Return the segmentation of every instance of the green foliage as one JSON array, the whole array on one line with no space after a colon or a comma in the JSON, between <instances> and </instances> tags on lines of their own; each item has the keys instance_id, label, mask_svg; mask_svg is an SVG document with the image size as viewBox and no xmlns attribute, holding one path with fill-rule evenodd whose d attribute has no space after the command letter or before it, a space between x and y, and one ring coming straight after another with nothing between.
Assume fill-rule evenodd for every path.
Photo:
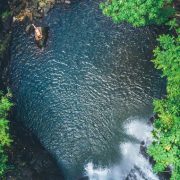
<instances>
[{"instance_id":1,"label":"green foliage","mask_svg":"<svg viewBox=\"0 0 180 180\"><path fill-rule=\"evenodd\" d=\"M179 24L178 26L177 20L178 19L174 18L172 19L165 24L170 27L170 30L177 28L178 28Z\"/></svg>"},{"instance_id":2,"label":"green foliage","mask_svg":"<svg viewBox=\"0 0 180 180\"><path fill-rule=\"evenodd\" d=\"M154 140L153 144L149 147L148 152L155 159L156 163L154 168L155 172L160 172L164 171L168 166L173 168L171 180L176 180L180 179L180 38L179 33L177 37L166 35L161 35L158 40L161 45L154 50L155 58L153 61L157 69L162 69L163 75L167 77L167 95L165 99L161 100L154 100L154 110L158 115L158 119L155 121L154 126L155 128L153 132ZM170 22L169 24L176 27L176 23ZM179 31L177 28L177 34Z\"/></svg>"},{"instance_id":3,"label":"green foliage","mask_svg":"<svg viewBox=\"0 0 180 180\"><path fill-rule=\"evenodd\" d=\"M123 22L123 21L131 23L134 26L142 26L152 24L161 24L167 21L169 17L175 13L175 12L172 5L173 0L107 0L107 1L100 4L100 8L103 10L103 14L104 14L112 18L114 22Z\"/></svg>"},{"instance_id":4,"label":"green foliage","mask_svg":"<svg viewBox=\"0 0 180 180\"><path fill-rule=\"evenodd\" d=\"M8 11L4 11L4 13L3 11L1 15L0 15L3 22L5 22L6 21L8 17L12 15L12 12Z\"/></svg>"},{"instance_id":5,"label":"green foliage","mask_svg":"<svg viewBox=\"0 0 180 180\"><path fill-rule=\"evenodd\" d=\"M7 161L6 148L10 146L11 141L12 141L9 134L9 121L7 119L8 113L13 104L9 101L9 98L11 95L9 91L4 97L1 91L0 94L0 176L2 176L5 171L7 167L6 165Z\"/></svg>"},{"instance_id":6,"label":"green foliage","mask_svg":"<svg viewBox=\"0 0 180 180\"><path fill-rule=\"evenodd\" d=\"M155 57L153 61L157 69L162 70L163 74L167 79L167 95L165 99L159 100L154 100L154 111L158 114L158 118L154 124L154 128L153 132L154 140L148 149L148 153L153 157L156 163L154 167L154 172L162 172L168 167L172 167L172 173L171 180L180 180L180 30L177 19L170 17L176 13L172 6L173 0L108 0L105 2L100 4L100 8L102 9L104 14L112 18L114 22L128 22L137 27L152 24L157 24L159 25L165 23L169 26L171 30L176 29L176 36L165 35L161 35L158 40L160 45L154 51Z\"/></svg>"}]
</instances>

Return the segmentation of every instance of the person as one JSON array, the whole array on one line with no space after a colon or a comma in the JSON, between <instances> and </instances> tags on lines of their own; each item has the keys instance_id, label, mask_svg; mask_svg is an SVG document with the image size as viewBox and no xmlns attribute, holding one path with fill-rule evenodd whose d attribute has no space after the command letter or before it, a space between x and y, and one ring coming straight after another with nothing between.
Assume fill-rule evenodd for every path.
<instances>
[{"instance_id":1,"label":"person","mask_svg":"<svg viewBox=\"0 0 180 180\"><path fill-rule=\"evenodd\" d=\"M38 41L42 39L43 38L41 29L37 27L33 24L31 25L34 27L35 33L35 39Z\"/></svg>"}]
</instances>

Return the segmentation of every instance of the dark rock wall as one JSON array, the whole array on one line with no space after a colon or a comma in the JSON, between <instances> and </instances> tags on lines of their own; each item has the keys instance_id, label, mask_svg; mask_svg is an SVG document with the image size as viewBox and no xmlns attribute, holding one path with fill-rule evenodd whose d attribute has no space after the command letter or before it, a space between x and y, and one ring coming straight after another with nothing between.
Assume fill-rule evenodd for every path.
<instances>
[{"instance_id":1,"label":"dark rock wall","mask_svg":"<svg viewBox=\"0 0 180 180\"><path fill-rule=\"evenodd\" d=\"M8 1L4 0L0 0L0 85L1 89L4 89L7 84L8 79L7 76L7 69L10 57L10 52L9 54L10 49L9 46L11 38L11 34L10 30L12 19L12 17L10 16L4 19L3 18L2 14L6 11L9 11L8 5Z\"/></svg>"}]
</instances>

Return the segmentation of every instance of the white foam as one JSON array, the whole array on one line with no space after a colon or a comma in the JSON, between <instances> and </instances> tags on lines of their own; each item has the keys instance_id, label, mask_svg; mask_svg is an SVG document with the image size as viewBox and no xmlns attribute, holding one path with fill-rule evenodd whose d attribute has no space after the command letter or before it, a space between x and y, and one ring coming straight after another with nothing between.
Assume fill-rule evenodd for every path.
<instances>
[{"instance_id":1,"label":"white foam","mask_svg":"<svg viewBox=\"0 0 180 180\"><path fill-rule=\"evenodd\" d=\"M85 168L86 171L90 179L91 180L96 180L96 179L100 180L104 180L106 179L108 175L109 169L105 168L106 169L100 168L95 169L93 163L91 162L87 164Z\"/></svg>"},{"instance_id":2,"label":"white foam","mask_svg":"<svg viewBox=\"0 0 180 180\"><path fill-rule=\"evenodd\" d=\"M124 180L131 171L134 170L133 175L134 179L140 180L144 180L145 178L149 180L156 180L160 179L152 172L152 167L148 160L140 153L140 144L131 142L127 142L123 144L120 144L120 148L119 149L122 156L122 158L119 163L119 164L109 168L104 168L104 169L100 167L96 168L94 166L92 162L88 163L85 167L86 174L89 176L90 180ZM151 138L151 133L152 127L144 123L140 120L134 118L130 118L125 122L129 123L125 124L124 128L127 134L136 138L141 141L143 140L147 143L151 142L152 136ZM139 170L139 171L133 168L136 166Z\"/></svg>"},{"instance_id":3,"label":"white foam","mask_svg":"<svg viewBox=\"0 0 180 180\"><path fill-rule=\"evenodd\" d=\"M126 133L129 135L133 136L134 137L141 141L143 140L147 140L151 141L152 139L151 133L152 129L152 126L146 124L139 120L140 121L136 120L136 121L131 118L127 119L127 121L131 122L126 124L125 124L124 128L126 129Z\"/></svg>"}]
</instances>

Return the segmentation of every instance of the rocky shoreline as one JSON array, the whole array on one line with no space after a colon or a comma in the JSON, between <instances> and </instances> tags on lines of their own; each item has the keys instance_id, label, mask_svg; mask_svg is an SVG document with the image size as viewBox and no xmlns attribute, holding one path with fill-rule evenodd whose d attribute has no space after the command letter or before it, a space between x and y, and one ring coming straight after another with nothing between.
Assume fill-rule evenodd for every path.
<instances>
[{"instance_id":1,"label":"rocky shoreline","mask_svg":"<svg viewBox=\"0 0 180 180\"><path fill-rule=\"evenodd\" d=\"M12 12L13 11L14 16L13 20L16 20L23 21L27 16L31 22L33 22L42 18L47 15L49 11L53 8L55 4L67 4L67 5L71 4L71 1L69 0L11 0L10 4L10 8Z\"/></svg>"}]
</instances>

